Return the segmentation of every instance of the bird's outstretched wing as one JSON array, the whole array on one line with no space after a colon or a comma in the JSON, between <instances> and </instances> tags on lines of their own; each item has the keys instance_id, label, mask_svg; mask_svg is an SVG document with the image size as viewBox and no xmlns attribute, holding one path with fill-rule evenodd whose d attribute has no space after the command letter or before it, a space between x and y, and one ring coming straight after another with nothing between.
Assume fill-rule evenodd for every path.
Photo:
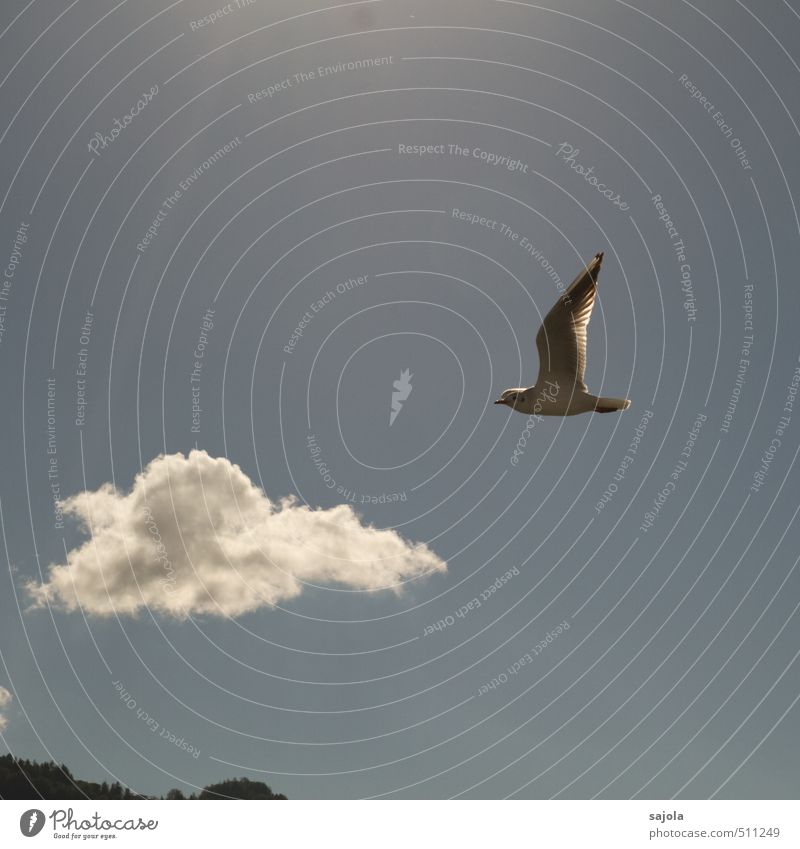
<instances>
[{"instance_id":1,"label":"bird's outstretched wing","mask_svg":"<svg viewBox=\"0 0 800 849\"><path fill-rule=\"evenodd\" d=\"M568 385L574 384L576 390L588 391L584 380L586 362L587 328L595 301L597 281L604 253L598 253L576 278L547 314L537 334L536 342L540 360L539 385L546 380L559 380Z\"/></svg>"}]
</instances>

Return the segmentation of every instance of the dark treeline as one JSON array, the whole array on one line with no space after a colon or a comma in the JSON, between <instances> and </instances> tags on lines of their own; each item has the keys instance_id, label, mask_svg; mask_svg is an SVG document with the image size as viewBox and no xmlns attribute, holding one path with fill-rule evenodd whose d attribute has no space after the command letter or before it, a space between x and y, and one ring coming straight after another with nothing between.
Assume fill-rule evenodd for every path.
<instances>
[{"instance_id":1,"label":"dark treeline","mask_svg":"<svg viewBox=\"0 0 800 849\"><path fill-rule=\"evenodd\" d=\"M134 800L167 798L171 800L192 799L265 799L284 800L287 796L273 793L270 787L262 782L241 778L227 780L207 786L197 795L193 793L187 797L179 789L170 790L165 797L149 796L136 793L116 782L90 782L74 778L68 767L50 762L43 763L15 758L11 754L0 756L0 799L53 799Z\"/></svg>"}]
</instances>

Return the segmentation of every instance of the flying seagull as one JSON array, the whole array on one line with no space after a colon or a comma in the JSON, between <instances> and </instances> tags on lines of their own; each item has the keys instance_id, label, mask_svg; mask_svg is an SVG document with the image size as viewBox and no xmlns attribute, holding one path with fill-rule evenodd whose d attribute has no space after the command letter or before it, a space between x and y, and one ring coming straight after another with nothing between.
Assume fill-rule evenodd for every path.
<instances>
[{"instance_id":1,"label":"flying seagull","mask_svg":"<svg viewBox=\"0 0 800 849\"><path fill-rule=\"evenodd\" d=\"M519 387L505 390L494 404L502 404L524 414L567 416L587 412L605 413L626 410L630 405L630 400L595 396L588 392L584 379L586 363L587 329L596 297L597 281L603 258L603 252L597 254L572 283L546 316L537 334L536 341L540 362L539 374L535 385L527 388Z\"/></svg>"}]
</instances>

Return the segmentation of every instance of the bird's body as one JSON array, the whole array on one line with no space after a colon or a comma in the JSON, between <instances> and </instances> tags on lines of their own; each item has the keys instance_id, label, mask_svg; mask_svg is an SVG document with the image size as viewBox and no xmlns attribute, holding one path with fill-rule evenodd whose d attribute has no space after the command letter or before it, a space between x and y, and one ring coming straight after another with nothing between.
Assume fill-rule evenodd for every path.
<instances>
[{"instance_id":1,"label":"bird's body","mask_svg":"<svg viewBox=\"0 0 800 849\"><path fill-rule=\"evenodd\" d=\"M625 403L618 399L603 399L586 392L575 390L574 386L565 392L562 385L551 381L551 386L536 384L532 387L511 389L505 392L516 393L514 401L500 401L496 403L505 403L516 411L528 415L534 414L541 415L565 416L594 411L598 412L607 410L598 410L598 402L605 401L617 401L617 403Z\"/></svg>"},{"instance_id":2,"label":"bird's body","mask_svg":"<svg viewBox=\"0 0 800 849\"><path fill-rule=\"evenodd\" d=\"M584 380L586 361L587 329L596 295L597 281L604 254L599 253L576 278L546 316L537 334L536 342L540 360L540 369L537 381L532 387L506 389L495 403L505 405L518 412L528 415L543 415L566 416L589 412L613 412L628 409L630 400L595 396L589 392Z\"/></svg>"}]
</instances>

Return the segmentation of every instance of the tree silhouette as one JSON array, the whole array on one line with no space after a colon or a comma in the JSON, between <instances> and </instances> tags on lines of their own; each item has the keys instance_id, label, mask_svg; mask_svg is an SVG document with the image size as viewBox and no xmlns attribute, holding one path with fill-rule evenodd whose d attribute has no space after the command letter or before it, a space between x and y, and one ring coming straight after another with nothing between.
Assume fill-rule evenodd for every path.
<instances>
[{"instance_id":1,"label":"tree silhouette","mask_svg":"<svg viewBox=\"0 0 800 849\"><path fill-rule=\"evenodd\" d=\"M274 800L288 798L281 794L274 794L270 787L262 782L254 781L242 776L242 778L226 780L206 787L200 794L200 799L270 799Z\"/></svg>"},{"instance_id":2,"label":"tree silhouette","mask_svg":"<svg viewBox=\"0 0 800 849\"><path fill-rule=\"evenodd\" d=\"M52 762L39 763L30 760L14 758L11 754L0 756L0 799L59 799L130 800L160 798L136 793L118 781L97 783L75 779L66 765L58 765ZM200 795L191 794L188 799L287 799L283 794L274 794L270 787L262 782L241 778L222 781L204 788ZM183 800L187 798L179 789L171 789L165 797L170 800Z\"/></svg>"}]
</instances>

